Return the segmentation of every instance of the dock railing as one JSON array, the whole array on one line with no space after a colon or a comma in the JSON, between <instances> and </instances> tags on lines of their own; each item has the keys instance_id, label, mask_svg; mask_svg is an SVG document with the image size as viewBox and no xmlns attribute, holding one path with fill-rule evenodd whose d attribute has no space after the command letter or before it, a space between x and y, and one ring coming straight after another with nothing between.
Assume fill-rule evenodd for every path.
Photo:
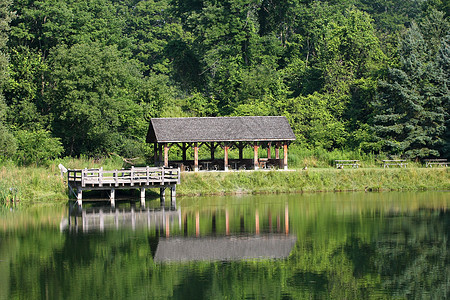
<instances>
[{"instance_id":1,"label":"dock railing","mask_svg":"<svg viewBox=\"0 0 450 300\"><path fill-rule=\"evenodd\" d=\"M88 186L103 187L138 186L164 185L180 183L180 168L149 167L131 167L131 169L109 170L103 170L103 168L95 169L82 169L68 170L68 181L71 185L84 187Z\"/></svg>"}]
</instances>

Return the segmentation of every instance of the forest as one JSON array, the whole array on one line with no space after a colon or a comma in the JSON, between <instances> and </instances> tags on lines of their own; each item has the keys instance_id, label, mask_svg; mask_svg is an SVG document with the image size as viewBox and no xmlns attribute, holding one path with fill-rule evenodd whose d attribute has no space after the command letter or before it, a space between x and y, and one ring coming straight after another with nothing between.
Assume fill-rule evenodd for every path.
<instances>
[{"instance_id":1,"label":"forest","mask_svg":"<svg viewBox=\"0 0 450 300\"><path fill-rule=\"evenodd\" d=\"M450 157L450 0L444 0L221 0L0 0L0 161L12 161L18 165L37 164L56 157L69 156L105 157L114 153L124 157L151 157L153 151L145 142L149 119L155 117L194 117L217 116L282 115L287 117L297 137L295 144L300 148L329 150L340 149L397 156L413 159L432 157Z\"/></svg>"}]
</instances>

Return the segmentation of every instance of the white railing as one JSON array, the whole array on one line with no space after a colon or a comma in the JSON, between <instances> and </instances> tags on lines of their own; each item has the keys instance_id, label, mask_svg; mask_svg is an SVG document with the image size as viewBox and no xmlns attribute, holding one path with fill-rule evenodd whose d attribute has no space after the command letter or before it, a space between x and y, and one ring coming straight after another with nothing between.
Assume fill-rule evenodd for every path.
<instances>
[{"instance_id":1,"label":"white railing","mask_svg":"<svg viewBox=\"0 0 450 300\"><path fill-rule=\"evenodd\" d=\"M180 168L150 167L146 167L131 167L131 169L110 170L96 169L87 169L68 170L68 180L69 184L73 184L81 187L92 186L100 187L105 186L130 186L155 185L176 184L180 183Z\"/></svg>"}]
</instances>

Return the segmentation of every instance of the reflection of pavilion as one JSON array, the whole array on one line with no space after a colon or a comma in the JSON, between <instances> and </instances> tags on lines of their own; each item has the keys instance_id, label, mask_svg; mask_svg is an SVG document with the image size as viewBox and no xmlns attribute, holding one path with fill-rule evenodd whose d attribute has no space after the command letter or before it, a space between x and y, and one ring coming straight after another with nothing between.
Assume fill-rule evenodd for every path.
<instances>
[{"instance_id":1,"label":"reflection of pavilion","mask_svg":"<svg viewBox=\"0 0 450 300\"><path fill-rule=\"evenodd\" d=\"M268 235L261 235L246 237L232 237L234 236L218 237L186 238L177 237L173 238L160 239L158 245L154 259L157 262L184 261L229 261L245 259L279 259L288 257L296 241L296 237L291 235L277 234L270 234Z\"/></svg>"},{"instance_id":2,"label":"reflection of pavilion","mask_svg":"<svg viewBox=\"0 0 450 300\"><path fill-rule=\"evenodd\" d=\"M186 261L197 261L201 260L214 261L229 261L243 259L259 259L266 258L273 259L286 258L289 254L296 242L295 236L289 234L289 213L287 204L284 209L280 209L275 212L268 211L261 216L258 207L253 211L231 211L227 208L211 211L187 210L182 213L180 209L168 209L164 207L157 209L115 209L107 207L101 208L92 208L70 211L69 217L61 222L61 230L69 230L69 232L83 232L116 230L129 228L147 233L151 241L151 249L155 262Z\"/></svg>"}]
</instances>

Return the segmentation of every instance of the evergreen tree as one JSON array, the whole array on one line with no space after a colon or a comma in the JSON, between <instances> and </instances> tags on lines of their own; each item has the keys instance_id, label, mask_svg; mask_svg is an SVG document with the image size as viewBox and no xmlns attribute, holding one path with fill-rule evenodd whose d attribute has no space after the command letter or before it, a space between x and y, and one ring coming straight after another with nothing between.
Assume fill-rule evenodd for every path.
<instances>
[{"instance_id":1,"label":"evergreen tree","mask_svg":"<svg viewBox=\"0 0 450 300\"><path fill-rule=\"evenodd\" d=\"M16 146L16 142L5 121L8 107L6 105L4 100L3 89L8 78L8 57L6 51L6 47L8 39L9 25L14 15L10 11L10 7L11 1L7 0L0 0L0 156L11 156L15 152Z\"/></svg>"},{"instance_id":2,"label":"evergreen tree","mask_svg":"<svg viewBox=\"0 0 450 300\"><path fill-rule=\"evenodd\" d=\"M399 68L389 69L387 81L380 81L377 100L375 104L376 112L374 119L374 129L377 137L384 142L384 149L390 153L414 158L440 155L438 151L442 141L440 137L444 128L444 111L442 105L442 97L436 94L436 87L433 83L433 66L427 59L428 48L417 24L413 23L405 35L400 46L401 63Z\"/></svg>"},{"instance_id":3,"label":"evergreen tree","mask_svg":"<svg viewBox=\"0 0 450 300\"><path fill-rule=\"evenodd\" d=\"M435 79L436 86L438 87L438 96L442 97L442 106L444 114L445 120L445 130L442 136L443 143L442 148L442 154L446 157L450 157L450 89L450 35L448 35L442 39L441 47L438 53L437 60L437 67Z\"/></svg>"}]
</instances>

